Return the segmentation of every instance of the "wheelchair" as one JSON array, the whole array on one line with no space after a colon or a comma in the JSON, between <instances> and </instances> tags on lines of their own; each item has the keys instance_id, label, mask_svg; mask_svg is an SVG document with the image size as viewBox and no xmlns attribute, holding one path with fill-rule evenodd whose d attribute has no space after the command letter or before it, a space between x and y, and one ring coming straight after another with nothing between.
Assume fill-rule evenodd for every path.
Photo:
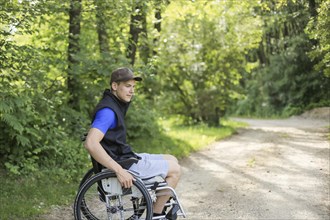
<instances>
[{"instance_id":1,"label":"wheelchair","mask_svg":"<svg viewBox=\"0 0 330 220\"><path fill-rule=\"evenodd\" d=\"M131 188L122 188L114 172L104 168L94 160L92 158L93 166L84 176L81 181L78 192L75 199L74 206L74 217L76 220L87 219L99 220L103 219L112 220L135 220L139 219L144 220L153 220L162 219L175 220L180 216L185 218L186 215L175 191L172 187L168 186L165 180L159 176L147 179L141 179L132 173L136 180ZM170 198L166 204L163 211L164 215L153 217L153 204L159 195L170 195ZM132 160L138 160L134 158L130 158L119 163L123 168L128 163L132 164Z\"/></svg>"}]
</instances>

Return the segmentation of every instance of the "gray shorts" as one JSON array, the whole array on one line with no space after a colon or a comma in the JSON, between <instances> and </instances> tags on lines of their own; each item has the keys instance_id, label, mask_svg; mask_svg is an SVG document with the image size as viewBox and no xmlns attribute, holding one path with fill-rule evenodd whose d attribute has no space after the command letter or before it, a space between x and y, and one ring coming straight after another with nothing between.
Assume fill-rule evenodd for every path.
<instances>
[{"instance_id":1,"label":"gray shorts","mask_svg":"<svg viewBox=\"0 0 330 220\"><path fill-rule=\"evenodd\" d=\"M165 179L168 173L169 167L167 160L165 160L163 155L161 154L156 154L140 153L136 154L141 157L141 161L140 159L138 163L133 164L129 169L131 171L136 174L139 178L144 179L150 178L156 176L161 176Z\"/></svg>"}]
</instances>

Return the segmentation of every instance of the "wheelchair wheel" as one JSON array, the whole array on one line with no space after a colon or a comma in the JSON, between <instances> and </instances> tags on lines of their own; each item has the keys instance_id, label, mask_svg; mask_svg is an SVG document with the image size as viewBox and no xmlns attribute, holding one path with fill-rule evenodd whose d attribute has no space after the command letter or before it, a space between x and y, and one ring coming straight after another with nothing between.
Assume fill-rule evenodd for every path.
<instances>
[{"instance_id":1,"label":"wheelchair wheel","mask_svg":"<svg viewBox=\"0 0 330 220\"><path fill-rule=\"evenodd\" d=\"M79 188L81 188L81 187L90 177L94 175L94 169L92 168L90 169L89 169L83 177L81 181L80 182Z\"/></svg>"},{"instance_id":2,"label":"wheelchair wheel","mask_svg":"<svg viewBox=\"0 0 330 220\"><path fill-rule=\"evenodd\" d=\"M152 201L148 191L142 182L138 179L134 181L134 185L129 189L121 188L114 172L109 171L105 171L94 175L86 180L79 190L74 205L74 215L76 220L85 219L108 219L112 220L143 219L148 220L152 219Z\"/></svg>"}]
</instances>

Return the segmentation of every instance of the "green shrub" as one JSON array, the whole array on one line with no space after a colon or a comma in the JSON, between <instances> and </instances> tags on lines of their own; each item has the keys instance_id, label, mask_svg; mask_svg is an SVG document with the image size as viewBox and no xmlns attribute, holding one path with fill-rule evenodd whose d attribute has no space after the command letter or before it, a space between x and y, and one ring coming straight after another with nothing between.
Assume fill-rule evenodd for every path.
<instances>
[{"instance_id":1,"label":"green shrub","mask_svg":"<svg viewBox=\"0 0 330 220\"><path fill-rule=\"evenodd\" d=\"M289 105L290 106L287 106L284 108L281 116L285 117L289 117L294 115L298 115L302 113L303 111L303 109L302 108Z\"/></svg>"}]
</instances>

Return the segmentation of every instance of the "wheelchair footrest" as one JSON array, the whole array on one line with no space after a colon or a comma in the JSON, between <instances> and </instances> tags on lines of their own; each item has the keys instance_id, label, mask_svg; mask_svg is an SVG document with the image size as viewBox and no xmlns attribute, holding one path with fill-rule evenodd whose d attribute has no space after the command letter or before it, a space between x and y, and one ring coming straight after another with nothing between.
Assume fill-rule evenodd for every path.
<instances>
[{"instance_id":1,"label":"wheelchair footrest","mask_svg":"<svg viewBox=\"0 0 330 220\"><path fill-rule=\"evenodd\" d=\"M177 213L180 209L180 206L177 204L173 204L173 207L168 211L166 215L166 219L171 220L176 220L177 218Z\"/></svg>"}]
</instances>

